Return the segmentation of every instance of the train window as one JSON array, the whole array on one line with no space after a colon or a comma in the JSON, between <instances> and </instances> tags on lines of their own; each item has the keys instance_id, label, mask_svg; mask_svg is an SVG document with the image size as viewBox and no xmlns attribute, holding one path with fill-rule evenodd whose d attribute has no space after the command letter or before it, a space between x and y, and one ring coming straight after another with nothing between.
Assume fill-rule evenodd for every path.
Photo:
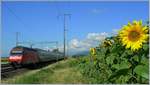
<instances>
[{"instance_id":1,"label":"train window","mask_svg":"<svg viewBox=\"0 0 150 85\"><path fill-rule=\"evenodd\" d=\"M22 54L24 52L22 51L11 51L11 54Z\"/></svg>"}]
</instances>

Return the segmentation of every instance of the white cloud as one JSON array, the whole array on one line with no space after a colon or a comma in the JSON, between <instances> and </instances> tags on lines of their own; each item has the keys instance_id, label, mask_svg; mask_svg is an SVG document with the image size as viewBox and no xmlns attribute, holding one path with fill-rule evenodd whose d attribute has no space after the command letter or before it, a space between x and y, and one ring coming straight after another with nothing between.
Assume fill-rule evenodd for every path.
<instances>
[{"instance_id":1,"label":"white cloud","mask_svg":"<svg viewBox=\"0 0 150 85\"><path fill-rule=\"evenodd\" d=\"M101 40L105 39L106 36L108 36L108 33L104 32L102 33L88 33L87 38L88 39L94 40L97 41L101 41Z\"/></svg>"},{"instance_id":2,"label":"white cloud","mask_svg":"<svg viewBox=\"0 0 150 85\"><path fill-rule=\"evenodd\" d=\"M98 45L100 42L101 41L106 38L107 35L108 37L108 33L104 32L102 33L88 33L86 37L84 37L86 38L82 40L76 39L78 38L73 39L69 42L68 47L65 48L67 48L69 52L74 52L75 53L83 51L88 51L89 49L89 48L98 46ZM59 50L63 52L63 45L59 47Z\"/></svg>"},{"instance_id":3,"label":"white cloud","mask_svg":"<svg viewBox=\"0 0 150 85\"><path fill-rule=\"evenodd\" d=\"M78 45L81 43L77 40L79 39L72 39L69 44L70 46L70 48L77 48L81 45Z\"/></svg>"}]
</instances>

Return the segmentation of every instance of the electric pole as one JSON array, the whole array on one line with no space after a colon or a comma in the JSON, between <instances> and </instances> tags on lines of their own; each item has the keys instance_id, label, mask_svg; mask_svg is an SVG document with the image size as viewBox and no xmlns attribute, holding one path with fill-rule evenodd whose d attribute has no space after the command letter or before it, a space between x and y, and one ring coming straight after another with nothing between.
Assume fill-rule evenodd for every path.
<instances>
[{"instance_id":1,"label":"electric pole","mask_svg":"<svg viewBox=\"0 0 150 85\"><path fill-rule=\"evenodd\" d=\"M66 26L66 17L69 16L70 18L71 14L64 14L64 60L66 56L66 35L67 31Z\"/></svg>"},{"instance_id":2,"label":"electric pole","mask_svg":"<svg viewBox=\"0 0 150 85\"><path fill-rule=\"evenodd\" d=\"M57 53L59 51L58 48L58 41L56 41L56 45ZM57 62L58 60L58 54L57 56Z\"/></svg>"}]
</instances>

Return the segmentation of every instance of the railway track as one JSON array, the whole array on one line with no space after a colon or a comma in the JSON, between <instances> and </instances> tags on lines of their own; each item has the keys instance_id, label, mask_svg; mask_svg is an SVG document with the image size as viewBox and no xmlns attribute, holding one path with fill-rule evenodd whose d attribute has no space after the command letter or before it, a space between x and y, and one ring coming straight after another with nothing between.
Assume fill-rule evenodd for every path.
<instances>
[{"instance_id":1,"label":"railway track","mask_svg":"<svg viewBox=\"0 0 150 85\"><path fill-rule=\"evenodd\" d=\"M7 74L14 70L16 70L9 64L1 64L1 78L3 78L7 77Z\"/></svg>"},{"instance_id":2,"label":"railway track","mask_svg":"<svg viewBox=\"0 0 150 85\"><path fill-rule=\"evenodd\" d=\"M9 64L1 64L1 74L14 70L14 68Z\"/></svg>"},{"instance_id":3,"label":"railway track","mask_svg":"<svg viewBox=\"0 0 150 85\"><path fill-rule=\"evenodd\" d=\"M1 78L3 79L11 77L18 74L26 72L32 70L41 68L50 64L56 63L56 61L50 61L52 62L48 62L39 64L37 68L33 68L33 67L30 68L29 66L25 68L23 67L18 66L18 67L16 70L12 65L8 64L1 64Z\"/></svg>"},{"instance_id":4,"label":"railway track","mask_svg":"<svg viewBox=\"0 0 150 85\"><path fill-rule=\"evenodd\" d=\"M11 65L9 63L7 64L1 64L1 68L7 67Z\"/></svg>"},{"instance_id":5,"label":"railway track","mask_svg":"<svg viewBox=\"0 0 150 85\"><path fill-rule=\"evenodd\" d=\"M22 68L16 69L9 64L1 64L1 76L2 80L4 78L10 77L9 76L14 74L18 72L20 70L24 68Z\"/></svg>"}]
</instances>

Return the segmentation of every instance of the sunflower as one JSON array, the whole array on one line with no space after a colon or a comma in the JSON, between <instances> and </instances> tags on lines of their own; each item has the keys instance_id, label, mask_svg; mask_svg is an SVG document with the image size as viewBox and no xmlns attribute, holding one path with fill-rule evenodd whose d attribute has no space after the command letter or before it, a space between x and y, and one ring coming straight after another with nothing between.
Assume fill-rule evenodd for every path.
<instances>
[{"instance_id":1,"label":"sunflower","mask_svg":"<svg viewBox=\"0 0 150 85\"><path fill-rule=\"evenodd\" d=\"M103 44L104 47L107 47L112 45L112 41L108 39L104 41Z\"/></svg>"},{"instance_id":2,"label":"sunflower","mask_svg":"<svg viewBox=\"0 0 150 85\"><path fill-rule=\"evenodd\" d=\"M96 49L94 48L90 48L90 53L91 55L95 55L96 53Z\"/></svg>"},{"instance_id":3,"label":"sunflower","mask_svg":"<svg viewBox=\"0 0 150 85\"><path fill-rule=\"evenodd\" d=\"M142 26L142 21L133 21L133 23L128 23L128 25L123 26L123 27L119 32L119 37L123 45L123 47L124 45L126 49L131 48L132 52L133 51L137 50L141 48L143 43L147 42L148 38L148 30L147 26Z\"/></svg>"},{"instance_id":4,"label":"sunflower","mask_svg":"<svg viewBox=\"0 0 150 85\"><path fill-rule=\"evenodd\" d=\"M95 60L96 60L96 48L90 48L90 55L91 55L90 59Z\"/></svg>"}]
</instances>

